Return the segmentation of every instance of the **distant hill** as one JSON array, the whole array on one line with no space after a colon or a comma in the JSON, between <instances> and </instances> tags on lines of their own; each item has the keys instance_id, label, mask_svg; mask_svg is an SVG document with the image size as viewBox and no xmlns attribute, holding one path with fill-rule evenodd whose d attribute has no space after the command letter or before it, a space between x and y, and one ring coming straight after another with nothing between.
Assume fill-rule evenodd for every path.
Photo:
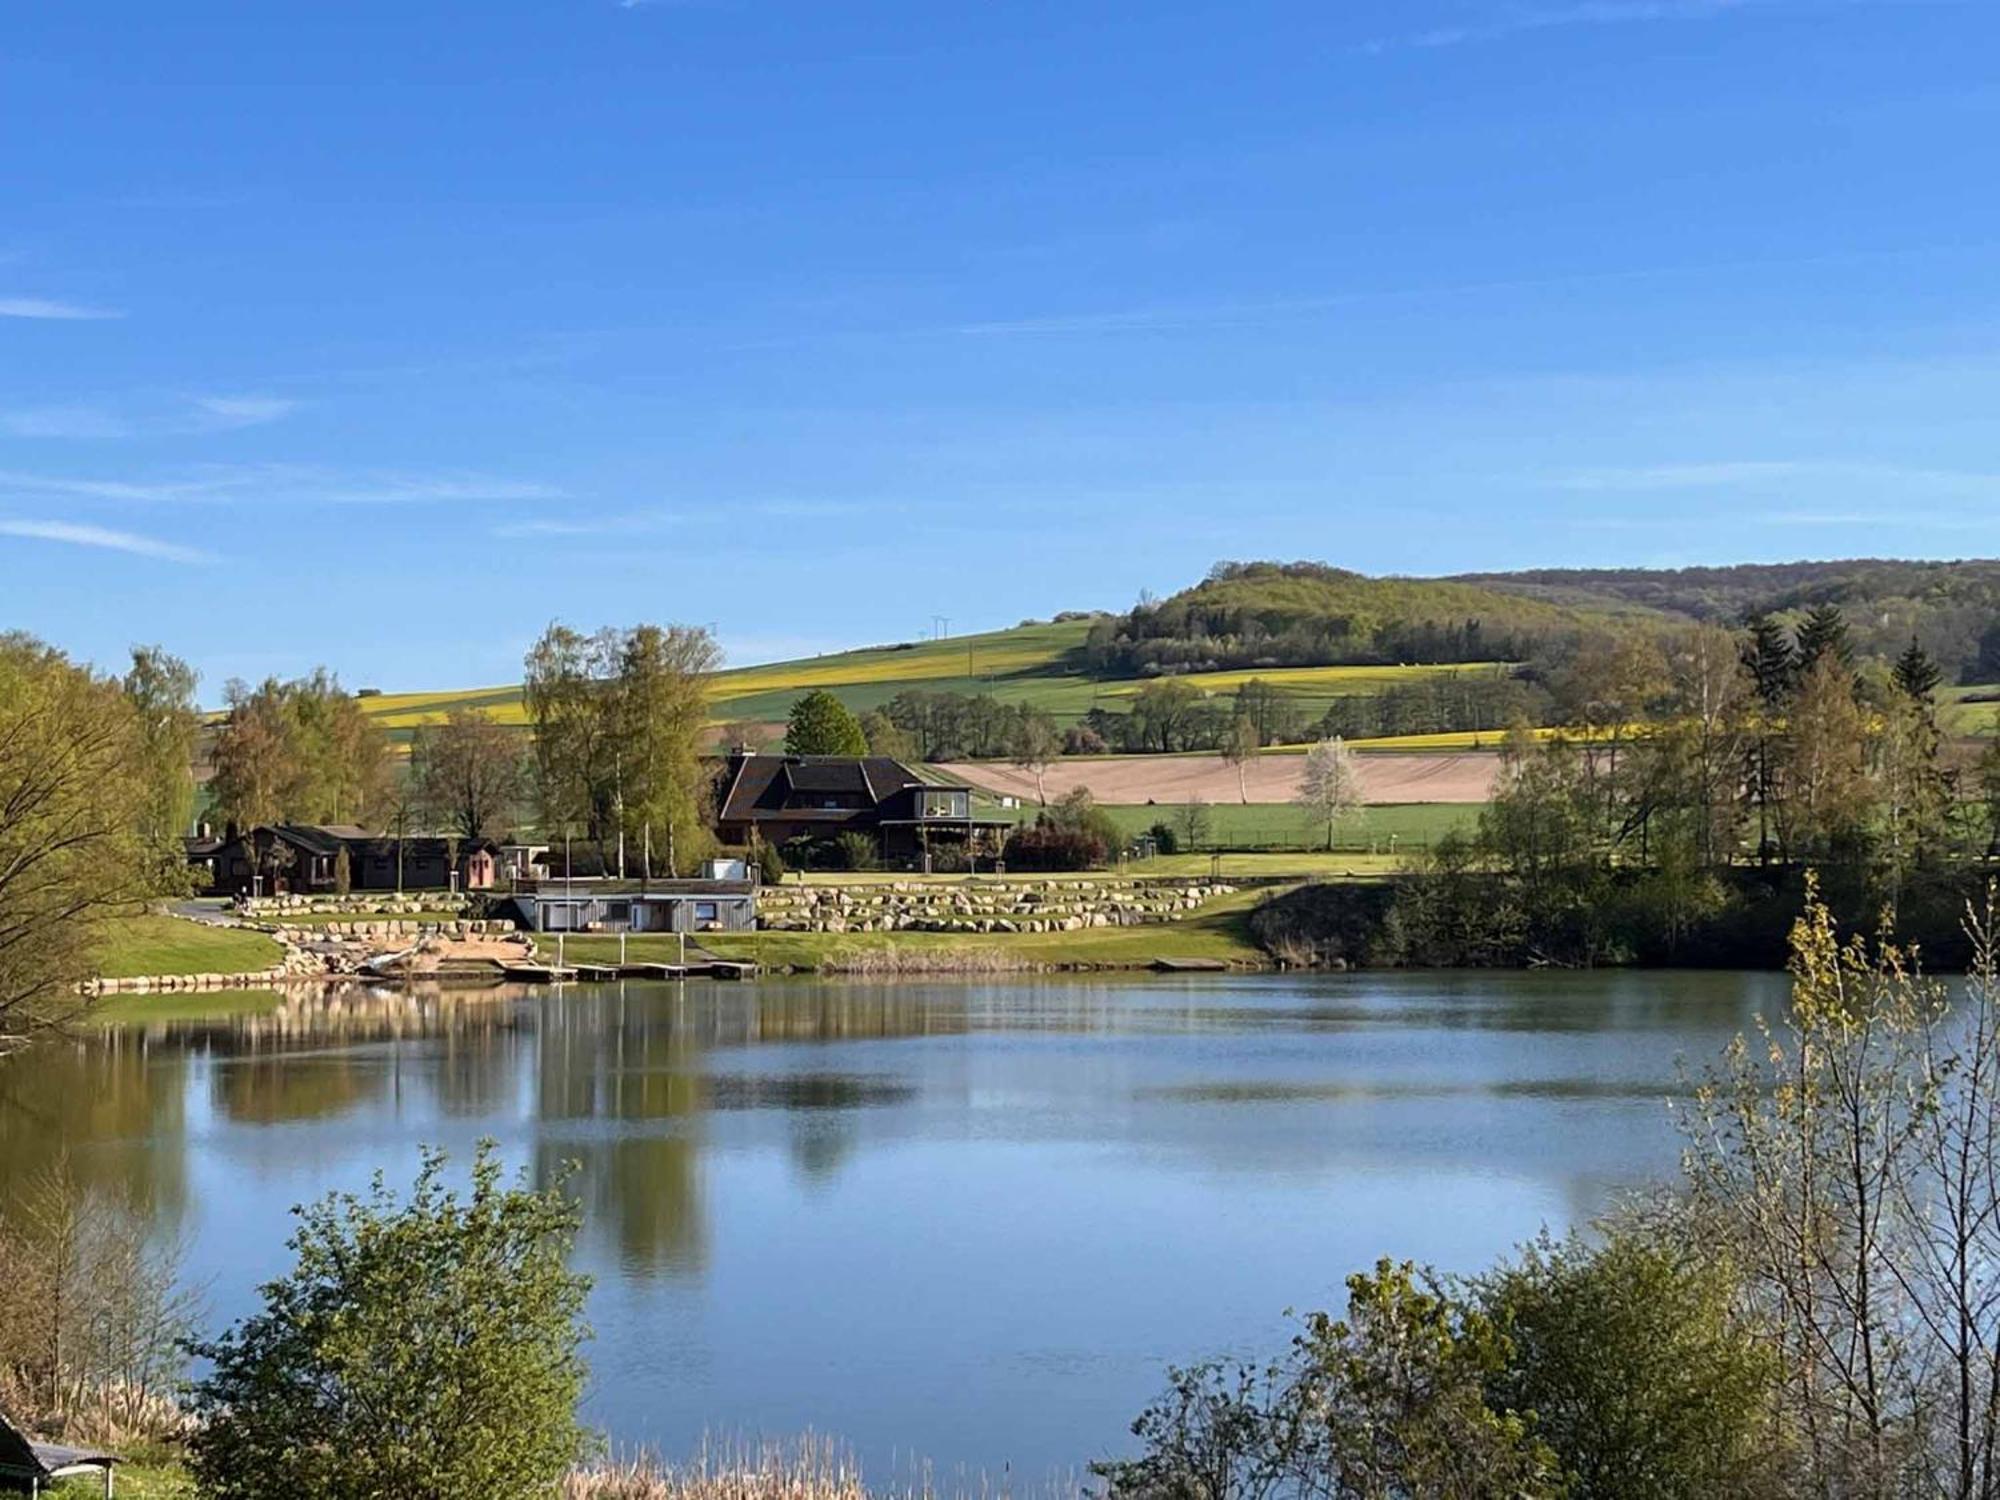
<instances>
[{"instance_id":1,"label":"distant hill","mask_svg":"<svg viewBox=\"0 0 2000 1500\"><path fill-rule=\"evenodd\" d=\"M1625 609L1734 624L1760 612L1789 617L1821 602L1839 605L1848 618L1857 647L1865 653L1892 656L1914 638L1963 682L2000 679L2000 560L1921 561L1854 559L1660 570L1630 569L1555 569L1461 575L1455 581L1594 615Z\"/></svg>"},{"instance_id":2,"label":"distant hill","mask_svg":"<svg viewBox=\"0 0 2000 1500\"><path fill-rule=\"evenodd\" d=\"M2000 561L1930 562L1856 560L1673 570L1544 570L1437 578L1372 577L1318 563L1224 563L1192 587L1121 613L1075 614L981 634L886 645L722 672L714 683L717 722L776 724L804 691L825 687L857 711L880 707L907 690L982 696L1047 709L1066 727L1096 711L1122 713L1149 682L1170 675L1225 703L1253 676L1281 691L1309 723L1343 700L1461 692L1449 686L1499 674L1578 633L1609 628L1671 628L1696 619L1736 624L1756 611L1790 614L1826 600L1843 606L1860 649L1889 657L1915 636L1963 682L2000 682ZM510 724L526 724L518 687L373 695L364 707L398 737L455 707L477 707ZM1982 721L1991 703L1971 706Z\"/></svg>"},{"instance_id":3,"label":"distant hill","mask_svg":"<svg viewBox=\"0 0 2000 1500\"><path fill-rule=\"evenodd\" d=\"M1101 619L1090 629L1084 661L1095 672L1120 675L1281 666L1433 664L1519 661L1558 634L1587 626L1586 613L1574 606L1464 581L1368 576L1318 563L1219 563L1202 582L1160 601L1144 600L1125 615Z\"/></svg>"}]
</instances>

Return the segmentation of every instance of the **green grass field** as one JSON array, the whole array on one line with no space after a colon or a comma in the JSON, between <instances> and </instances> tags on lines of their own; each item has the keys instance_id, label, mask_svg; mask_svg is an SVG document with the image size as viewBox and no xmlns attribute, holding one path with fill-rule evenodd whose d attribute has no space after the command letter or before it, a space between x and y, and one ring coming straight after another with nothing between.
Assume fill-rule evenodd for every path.
<instances>
[{"instance_id":1,"label":"green grass field","mask_svg":"<svg viewBox=\"0 0 2000 1500\"><path fill-rule=\"evenodd\" d=\"M2000 732L2000 685L1980 685L1945 689L1940 695L1943 701L1940 722L1948 734L1989 738Z\"/></svg>"},{"instance_id":2,"label":"green grass field","mask_svg":"<svg viewBox=\"0 0 2000 1500\"><path fill-rule=\"evenodd\" d=\"M178 1464L158 1465L123 1463L116 1469L116 1493L120 1500L194 1500L197 1492L191 1476ZM42 1492L54 1500L90 1500L103 1494L102 1479L86 1476L78 1476L58 1482Z\"/></svg>"},{"instance_id":3,"label":"green grass field","mask_svg":"<svg viewBox=\"0 0 2000 1500\"><path fill-rule=\"evenodd\" d=\"M871 955L913 954L935 963L962 952L971 968L983 962L1024 967L1145 967L1158 959L1208 959L1236 965L1261 966L1269 960L1248 933L1247 915L1269 892L1257 889L1218 899L1185 921L1140 927L1088 929L1074 932L1003 934L909 932L856 934L766 932L701 935L701 945L724 959L756 961L768 968L812 972L868 967ZM583 937L565 941L564 958L571 962L617 962L620 952L616 937ZM667 937L640 936L627 939L626 957L633 963L673 961L679 942ZM557 950L554 937L537 936L537 947L550 960Z\"/></svg>"},{"instance_id":4,"label":"green grass field","mask_svg":"<svg viewBox=\"0 0 2000 1500\"><path fill-rule=\"evenodd\" d=\"M251 973L277 965L283 953L277 942L261 933L207 926L175 917L146 914L119 921L109 928L97 957L97 971L102 977L117 978L204 973Z\"/></svg>"},{"instance_id":5,"label":"green grass field","mask_svg":"<svg viewBox=\"0 0 2000 1500\"><path fill-rule=\"evenodd\" d=\"M1383 852L1429 846L1448 833L1469 831L1478 822L1479 804L1384 804L1366 807L1342 822L1335 835L1335 851ZM1323 849L1324 828L1310 825L1305 811L1291 804L1236 804L1217 802L1205 807L1208 833L1202 840L1203 849L1250 850ZM1105 809L1125 832L1137 835L1159 821L1181 830L1184 808L1173 804L1106 805Z\"/></svg>"}]
</instances>

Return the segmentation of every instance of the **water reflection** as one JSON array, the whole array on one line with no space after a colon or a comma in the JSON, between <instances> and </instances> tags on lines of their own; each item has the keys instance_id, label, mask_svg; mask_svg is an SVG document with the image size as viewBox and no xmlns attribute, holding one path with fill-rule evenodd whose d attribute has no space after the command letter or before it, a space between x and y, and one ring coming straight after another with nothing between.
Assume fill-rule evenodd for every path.
<instances>
[{"instance_id":1,"label":"water reflection","mask_svg":"<svg viewBox=\"0 0 2000 1500\"><path fill-rule=\"evenodd\" d=\"M1386 1253L1469 1267L1542 1226L1590 1217L1620 1189L1673 1169L1676 1145L1665 1105L1681 1088L1681 1056L1699 1066L1782 992L1782 980L1738 975L1418 975L1309 978L1078 979L392 990L358 985L288 994L268 1008L110 1028L0 1064L0 1213L28 1174L64 1150L86 1181L124 1195L191 1243L190 1271L225 1319L282 1263L289 1204L384 1173L405 1181L424 1142L464 1155L481 1135L545 1181L572 1163L587 1222L579 1256L594 1278L591 1415L621 1439L687 1449L704 1430L839 1431L877 1468L892 1450L984 1467L1068 1465L1105 1451L1157 1383L1163 1363L1282 1339L1281 1309L1329 1304L1346 1270Z\"/></svg>"}]
</instances>

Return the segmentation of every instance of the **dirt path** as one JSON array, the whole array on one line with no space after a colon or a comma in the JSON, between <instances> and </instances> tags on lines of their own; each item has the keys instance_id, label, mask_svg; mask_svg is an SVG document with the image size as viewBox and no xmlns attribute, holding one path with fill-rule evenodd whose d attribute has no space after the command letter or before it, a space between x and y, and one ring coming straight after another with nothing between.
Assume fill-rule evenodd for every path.
<instances>
[{"instance_id":1,"label":"dirt path","mask_svg":"<svg viewBox=\"0 0 2000 1500\"><path fill-rule=\"evenodd\" d=\"M1044 778L1051 800L1078 786L1087 786L1099 802L1112 804L1183 803L1197 797L1214 803L1239 801L1237 770L1218 756L1161 756L1103 757L1060 762ZM1356 755L1355 761L1365 800L1371 803L1482 803L1490 799L1499 764L1498 754L1488 752ZM1306 758L1301 754L1263 755L1245 769L1244 785L1251 803L1286 803L1296 794ZM985 789L1034 801L1037 789L1033 776L1009 764L986 762L950 763L941 769Z\"/></svg>"}]
</instances>

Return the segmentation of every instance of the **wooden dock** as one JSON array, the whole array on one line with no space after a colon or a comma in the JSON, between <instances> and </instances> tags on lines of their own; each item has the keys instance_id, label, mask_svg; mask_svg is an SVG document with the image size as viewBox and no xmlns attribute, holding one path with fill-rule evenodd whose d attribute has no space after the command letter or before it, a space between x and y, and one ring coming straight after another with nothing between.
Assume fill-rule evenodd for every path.
<instances>
[{"instance_id":1,"label":"wooden dock","mask_svg":"<svg viewBox=\"0 0 2000 1500\"><path fill-rule=\"evenodd\" d=\"M600 983L628 979L672 981L694 978L711 978L735 981L752 979L759 973L759 966L753 962L725 960L708 954L691 955L688 964L649 962L617 964L580 963L563 968L539 964L508 965L502 972L507 979L519 982L547 984L569 982Z\"/></svg>"}]
</instances>

